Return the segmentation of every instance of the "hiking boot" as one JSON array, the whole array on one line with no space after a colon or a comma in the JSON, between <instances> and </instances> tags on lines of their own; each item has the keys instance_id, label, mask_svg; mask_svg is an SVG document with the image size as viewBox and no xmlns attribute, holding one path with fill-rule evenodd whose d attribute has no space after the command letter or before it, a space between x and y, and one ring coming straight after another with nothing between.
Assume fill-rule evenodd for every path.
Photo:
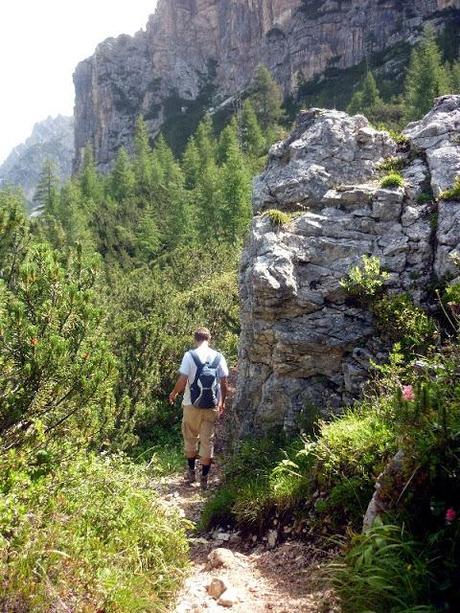
<instances>
[{"instance_id":1,"label":"hiking boot","mask_svg":"<svg viewBox=\"0 0 460 613\"><path fill-rule=\"evenodd\" d=\"M201 489L206 490L208 489L208 476L202 475L200 480L201 488Z\"/></svg>"},{"instance_id":2,"label":"hiking boot","mask_svg":"<svg viewBox=\"0 0 460 613\"><path fill-rule=\"evenodd\" d=\"M186 475L186 479L187 483L192 484L196 481L196 474L194 469L192 469L188 468Z\"/></svg>"}]
</instances>

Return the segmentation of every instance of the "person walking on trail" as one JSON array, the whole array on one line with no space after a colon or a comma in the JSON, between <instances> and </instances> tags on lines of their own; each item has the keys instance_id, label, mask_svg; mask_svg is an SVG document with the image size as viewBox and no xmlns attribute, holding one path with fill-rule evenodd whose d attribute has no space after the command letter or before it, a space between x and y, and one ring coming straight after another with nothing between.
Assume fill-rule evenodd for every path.
<instances>
[{"instance_id":1,"label":"person walking on trail","mask_svg":"<svg viewBox=\"0 0 460 613\"><path fill-rule=\"evenodd\" d=\"M224 356L210 347L211 337L210 331L206 328L198 328L194 334L195 349L185 352L179 370L179 377L173 390L169 396L169 403L174 404L178 395L183 393L182 405L183 409L182 431L186 456L188 464L187 479L190 484L196 481L196 458L200 458L202 470L201 475L201 487L206 490L208 482L208 477L213 457L215 424L218 417L223 414L228 387L228 367Z\"/></svg>"}]
</instances>

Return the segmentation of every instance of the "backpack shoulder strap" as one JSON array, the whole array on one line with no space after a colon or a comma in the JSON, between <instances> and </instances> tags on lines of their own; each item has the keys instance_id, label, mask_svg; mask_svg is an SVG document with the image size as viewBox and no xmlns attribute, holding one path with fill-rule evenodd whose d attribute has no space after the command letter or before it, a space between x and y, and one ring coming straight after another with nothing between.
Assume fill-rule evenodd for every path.
<instances>
[{"instance_id":1,"label":"backpack shoulder strap","mask_svg":"<svg viewBox=\"0 0 460 613\"><path fill-rule=\"evenodd\" d=\"M217 354L213 361L211 365L211 368L216 369L219 365L222 357L220 353L217 353Z\"/></svg>"},{"instance_id":2,"label":"backpack shoulder strap","mask_svg":"<svg viewBox=\"0 0 460 613\"><path fill-rule=\"evenodd\" d=\"M190 350L190 354L196 366L196 372L194 380L194 385L196 384L204 368L206 363L202 363L198 356L194 350Z\"/></svg>"},{"instance_id":3,"label":"backpack shoulder strap","mask_svg":"<svg viewBox=\"0 0 460 613\"><path fill-rule=\"evenodd\" d=\"M195 350L190 350L189 352L197 368L199 368L203 366L203 364L199 358Z\"/></svg>"}]
</instances>

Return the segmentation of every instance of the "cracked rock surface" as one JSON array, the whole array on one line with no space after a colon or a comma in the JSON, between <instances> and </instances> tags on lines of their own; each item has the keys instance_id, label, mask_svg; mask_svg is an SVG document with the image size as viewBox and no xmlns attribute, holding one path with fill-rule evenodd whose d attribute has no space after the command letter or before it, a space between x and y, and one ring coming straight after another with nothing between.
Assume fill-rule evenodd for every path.
<instances>
[{"instance_id":1,"label":"cracked rock surface","mask_svg":"<svg viewBox=\"0 0 460 613\"><path fill-rule=\"evenodd\" d=\"M315 409L327 414L338 411L358 397L367 378L370 360L384 360L388 348L376 332L372 314L366 309L350 304L339 282L366 255L378 256L384 268L389 271L388 290L393 293L408 292L417 304L425 304L430 283L435 279L450 279L459 275L450 255L460 250L460 202L436 201L440 193L451 186L460 169L460 96L447 96L437 100L433 109L420 121L409 125L405 132L409 144L400 152L388 134L374 130L363 116L351 117L339 111L313 109L300 115L296 128L288 138L271 149L267 169L254 181L254 209L256 214L242 258L240 276L242 323L239 376L235 404L243 434L268 431L275 426L291 430ZM395 154L403 159L404 187L385 189L380 187L381 172L378 167L384 159ZM293 214L290 223L276 228L264 212L273 207Z\"/></svg>"}]
</instances>

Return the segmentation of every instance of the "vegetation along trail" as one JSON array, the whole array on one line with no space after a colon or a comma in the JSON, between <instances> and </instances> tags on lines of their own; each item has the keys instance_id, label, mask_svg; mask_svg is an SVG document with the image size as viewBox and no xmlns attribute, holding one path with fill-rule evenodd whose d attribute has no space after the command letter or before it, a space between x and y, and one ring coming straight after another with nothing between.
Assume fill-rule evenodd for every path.
<instances>
[{"instance_id":1,"label":"vegetation along trail","mask_svg":"<svg viewBox=\"0 0 460 613\"><path fill-rule=\"evenodd\" d=\"M237 613L271 611L279 613L338 611L331 591L326 589L318 576L318 565L315 559L315 549L295 540L287 542L278 547L272 547L266 541L256 546L252 539L243 539L237 531L216 529L211 532L191 531L189 538L191 564L187 578L172 609L176 613L198 613L202 611L217 612L230 608ZM178 510L180 514L195 524L199 524L201 512L208 496L212 496L218 484L219 477L215 477L209 492L203 494L198 485L189 486L179 473L165 478L160 488L162 498L165 504Z\"/></svg>"}]
</instances>

